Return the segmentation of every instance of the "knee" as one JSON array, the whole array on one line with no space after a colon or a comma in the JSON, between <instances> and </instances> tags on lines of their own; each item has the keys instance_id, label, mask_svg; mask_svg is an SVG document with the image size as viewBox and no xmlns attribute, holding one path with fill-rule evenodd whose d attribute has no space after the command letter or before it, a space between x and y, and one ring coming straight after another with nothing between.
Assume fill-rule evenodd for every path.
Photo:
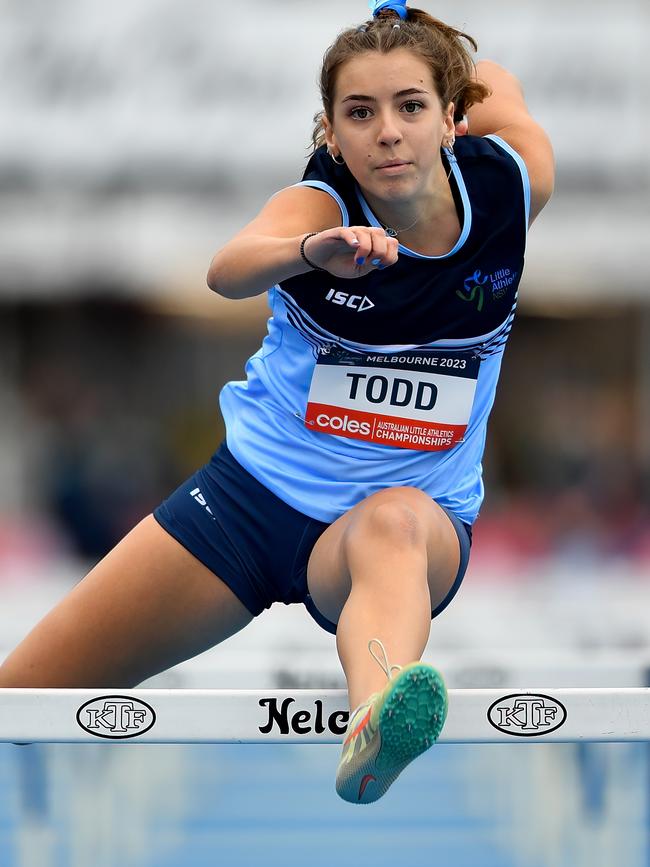
<instances>
[{"instance_id":1,"label":"knee","mask_svg":"<svg viewBox=\"0 0 650 867\"><path fill-rule=\"evenodd\" d=\"M368 501L365 508L351 527L348 536L348 542L363 541L364 543L382 541L398 547L424 547L426 543L424 523L415 505L406 498L396 494L389 497L378 498L375 502Z\"/></svg>"}]
</instances>

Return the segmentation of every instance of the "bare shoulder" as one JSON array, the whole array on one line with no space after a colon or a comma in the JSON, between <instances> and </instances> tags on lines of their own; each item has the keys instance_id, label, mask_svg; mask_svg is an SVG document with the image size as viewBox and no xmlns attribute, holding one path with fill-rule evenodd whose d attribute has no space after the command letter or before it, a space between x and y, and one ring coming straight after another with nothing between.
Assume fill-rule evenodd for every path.
<instances>
[{"instance_id":1,"label":"bare shoulder","mask_svg":"<svg viewBox=\"0 0 650 867\"><path fill-rule=\"evenodd\" d=\"M527 168L531 187L531 201L530 224L536 218L550 199L554 189L555 163L551 142L546 132L529 114L523 114L514 121L495 133L509 144L522 158Z\"/></svg>"},{"instance_id":2,"label":"bare shoulder","mask_svg":"<svg viewBox=\"0 0 650 867\"><path fill-rule=\"evenodd\" d=\"M326 191L316 188L298 185L284 188L272 196L254 219L241 230L235 237L243 237L247 235L267 235L275 237L291 237L311 231L315 232L343 225L341 210L336 200Z\"/></svg>"}]
</instances>

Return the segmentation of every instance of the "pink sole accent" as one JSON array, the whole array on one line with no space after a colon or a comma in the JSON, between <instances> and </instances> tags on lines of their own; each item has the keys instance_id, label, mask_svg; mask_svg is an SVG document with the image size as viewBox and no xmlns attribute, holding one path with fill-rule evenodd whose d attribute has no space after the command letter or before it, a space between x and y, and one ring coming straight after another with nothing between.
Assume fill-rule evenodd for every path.
<instances>
[{"instance_id":1,"label":"pink sole accent","mask_svg":"<svg viewBox=\"0 0 650 867\"><path fill-rule=\"evenodd\" d=\"M372 781L376 782L376 778L370 774L366 774L363 778L361 782L359 791L358 800L360 801L363 795L368 784Z\"/></svg>"}]
</instances>

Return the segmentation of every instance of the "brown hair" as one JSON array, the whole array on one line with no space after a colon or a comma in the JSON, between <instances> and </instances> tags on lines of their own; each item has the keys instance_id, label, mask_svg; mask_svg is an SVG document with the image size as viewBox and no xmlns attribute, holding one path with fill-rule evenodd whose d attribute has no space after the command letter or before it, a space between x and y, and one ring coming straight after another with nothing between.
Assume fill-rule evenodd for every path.
<instances>
[{"instance_id":1,"label":"brown hair","mask_svg":"<svg viewBox=\"0 0 650 867\"><path fill-rule=\"evenodd\" d=\"M333 100L338 72L343 64L354 56L373 51L385 54L398 48L406 48L422 58L430 68L443 110L450 102L454 102L456 123L460 120L471 105L484 101L490 94L489 88L475 79L475 67L468 48L460 41L464 39L475 52L478 46L473 38L418 9L408 8L406 20L402 20L394 10L388 9L380 11L377 17L361 26L343 30L325 53L320 78L320 89L323 107L314 117L315 126L312 137L313 151L325 143L322 121L324 115L331 121L333 116Z\"/></svg>"}]
</instances>

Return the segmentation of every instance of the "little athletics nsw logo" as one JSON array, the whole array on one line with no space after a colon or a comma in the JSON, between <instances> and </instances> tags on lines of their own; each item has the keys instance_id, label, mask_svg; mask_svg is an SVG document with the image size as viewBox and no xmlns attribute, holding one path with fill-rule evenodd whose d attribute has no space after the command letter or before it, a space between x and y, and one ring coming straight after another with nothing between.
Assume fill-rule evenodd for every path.
<instances>
[{"instance_id":1,"label":"little athletics nsw logo","mask_svg":"<svg viewBox=\"0 0 650 867\"><path fill-rule=\"evenodd\" d=\"M488 720L492 726L500 732L518 737L536 737L548 734L560 728L565 722L567 718L567 711L563 704L551 696L542 694L522 693L507 695L499 699L490 706L487 713Z\"/></svg>"},{"instance_id":2,"label":"little athletics nsw logo","mask_svg":"<svg viewBox=\"0 0 650 867\"><path fill-rule=\"evenodd\" d=\"M464 291L457 290L456 295L462 300L475 303L479 313L483 310L486 291L490 291L493 300L498 300L504 296L509 288L517 279L518 273L508 268L501 268L492 273L484 275L480 269L475 270L474 274L464 280Z\"/></svg>"},{"instance_id":3,"label":"little athletics nsw logo","mask_svg":"<svg viewBox=\"0 0 650 867\"><path fill-rule=\"evenodd\" d=\"M76 716L79 726L88 733L96 737L115 740L133 738L143 734L151 729L156 721L156 715L154 709L144 701L128 696L110 695L96 698L87 702L80 707Z\"/></svg>"}]
</instances>

